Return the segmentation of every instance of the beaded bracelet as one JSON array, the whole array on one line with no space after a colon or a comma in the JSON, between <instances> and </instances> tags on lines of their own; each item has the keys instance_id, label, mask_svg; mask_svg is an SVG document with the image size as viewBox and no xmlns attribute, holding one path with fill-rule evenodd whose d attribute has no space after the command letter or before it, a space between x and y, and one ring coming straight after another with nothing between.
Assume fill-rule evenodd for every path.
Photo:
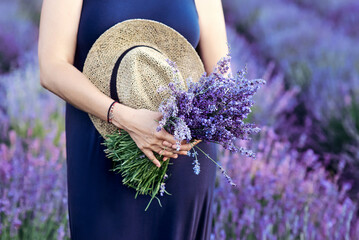
<instances>
[{"instance_id":1,"label":"beaded bracelet","mask_svg":"<svg viewBox=\"0 0 359 240\"><path fill-rule=\"evenodd\" d=\"M114 104L118 101L113 101L109 107L107 115L107 122L110 123L112 122L113 114Z\"/></svg>"}]
</instances>

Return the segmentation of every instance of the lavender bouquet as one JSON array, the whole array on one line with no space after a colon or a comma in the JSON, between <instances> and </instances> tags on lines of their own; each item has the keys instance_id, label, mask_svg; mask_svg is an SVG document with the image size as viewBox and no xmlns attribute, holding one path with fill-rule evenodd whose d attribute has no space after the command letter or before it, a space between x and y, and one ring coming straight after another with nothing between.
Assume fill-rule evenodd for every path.
<instances>
[{"instance_id":1,"label":"lavender bouquet","mask_svg":"<svg viewBox=\"0 0 359 240\"><path fill-rule=\"evenodd\" d=\"M252 123L243 122L251 111L251 107L254 103L251 98L265 81L262 79L246 80L246 67L233 76L229 71L231 58L229 54L219 61L213 71L208 77L206 72L196 82L189 78L186 81L187 89L182 88L178 75L178 68L174 62L167 60L172 68L175 78L166 86L161 86L157 92L166 91L171 96L160 104L158 111L162 113L163 117L159 122L158 131L163 128L175 136L178 150L183 139L192 144L195 139L219 144L233 152L239 152L244 155L255 158L253 151L234 145L236 139L250 140L249 135L261 131ZM165 190L165 182L169 177L166 173L170 160L163 162L160 168L156 167L142 152L126 131L120 129L120 134L116 133L109 135L103 144L107 147L106 152L108 158L112 159L114 166L111 170L122 174L124 184L137 190L135 197L139 194L151 195L151 199L145 210L145 212L155 197L161 206L160 199L156 196L159 192L162 197L164 193L172 195ZM217 165L232 186L236 185L221 166L196 145L187 153L194 158L194 174L200 174L200 168L195 148L199 150ZM162 156L155 153L156 158L161 160Z\"/></svg>"}]
</instances>

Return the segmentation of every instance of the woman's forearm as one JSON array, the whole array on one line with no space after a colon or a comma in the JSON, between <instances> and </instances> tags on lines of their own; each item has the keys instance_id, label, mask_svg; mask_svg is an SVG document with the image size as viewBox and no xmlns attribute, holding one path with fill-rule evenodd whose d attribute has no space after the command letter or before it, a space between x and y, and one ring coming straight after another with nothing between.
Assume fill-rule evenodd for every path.
<instances>
[{"instance_id":1,"label":"woman's forearm","mask_svg":"<svg viewBox=\"0 0 359 240\"><path fill-rule=\"evenodd\" d=\"M57 60L50 61L42 60L40 56L40 84L46 89L52 92L75 107L98 117L103 120L107 121L107 116L108 108L113 101L114 100L104 94L94 85L90 81L86 76L71 64L65 61ZM125 129L126 121L127 117L131 115L131 108L128 107L121 104L115 104L117 114L115 126Z\"/></svg>"}]
</instances>

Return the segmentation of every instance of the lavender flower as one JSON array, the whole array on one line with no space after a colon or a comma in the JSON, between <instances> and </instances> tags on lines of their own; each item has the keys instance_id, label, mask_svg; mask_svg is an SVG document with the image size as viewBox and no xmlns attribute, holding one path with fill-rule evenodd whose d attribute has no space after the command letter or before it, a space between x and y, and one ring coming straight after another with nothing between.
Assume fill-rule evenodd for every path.
<instances>
[{"instance_id":1,"label":"lavender flower","mask_svg":"<svg viewBox=\"0 0 359 240\"><path fill-rule=\"evenodd\" d=\"M204 141L215 142L222 145L227 149L234 151L238 151L249 156L253 156L252 152L242 149L238 149L234 144L234 139L249 139L248 135L259 132L260 129L253 124L243 122L251 111L251 107L254 103L251 99L254 94L265 81L262 79L246 80L246 69L239 71L234 77L230 74L226 75L229 69L231 56L227 55L218 62L213 72L207 77L204 73L197 83L187 79L187 85L188 89L182 89L180 84L174 83L169 84L167 90L170 93L171 97L160 105L159 110L163 116L157 129L158 130L164 127L175 136L178 148L182 140L200 139ZM173 72L177 72L172 62ZM165 91L162 86L161 91Z\"/></svg>"},{"instance_id":2,"label":"lavender flower","mask_svg":"<svg viewBox=\"0 0 359 240\"><path fill-rule=\"evenodd\" d=\"M195 174L198 175L200 172L200 164L197 157L198 156L198 152L194 150L196 149L192 148L191 150L193 151L191 155L190 151L188 151L188 155L194 157L194 161L191 163L195 166L193 168Z\"/></svg>"},{"instance_id":3,"label":"lavender flower","mask_svg":"<svg viewBox=\"0 0 359 240\"><path fill-rule=\"evenodd\" d=\"M193 168L194 171L197 176L200 172L200 162L199 164L198 159L195 159L193 163L191 163L195 165Z\"/></svg>"},{"instance_id":4,"label":"lavender flower","mask_svg":"<svg viewBox=\"0 0 359 240\"><path fill-rule=\"evenodd\" d=\"M165 182L161 183L160 187L160 191L158 192L160 192L160 196L164 196L163 195L165 191L165 183L163 183Z\"/></svg>"},{"instance_id":5,"label":"lavender flower","mask_svg":"<svg viewBox=\"0 0 359 240\"><path fill-rule=\"evenodd\" d=\"M245 123L244 120L251 111L251 107L254 103L251 99L254 94L266 80L260 79L249 80L245 77L247 72L246 68L240 71L234 76L229 72L231 58L229 54L219 60L213 71L207 78L205 72L196 83L190 79L186 79L187 89L183 88L178 77L179 72L175 65L172 61L167 60L173 71L176 76L173 82L169 83L167 89L162 86L157 91L167 91L171 97L160 104L159 109L163 116L156 131L160 131L163 127L169 132L173 134L176 140L177 150L180 150L180 143L185 139L188 143L193 138L221 144L223 147L232 151L237 151L246 156L255 158L255 154L250 150L245 149L241 147L237 148L234 144L235 139L242 139L249 140L248 135L257 133L261 130L252 123ZM193 149L192 155L195 159L192 164L194 165L193 169L195 174L200 174L200 164L197 158L197 152ZM222 172L232 186L236 186L220 165L211 159L216 164L221 168Z\"/></svg>"}]
</instances>

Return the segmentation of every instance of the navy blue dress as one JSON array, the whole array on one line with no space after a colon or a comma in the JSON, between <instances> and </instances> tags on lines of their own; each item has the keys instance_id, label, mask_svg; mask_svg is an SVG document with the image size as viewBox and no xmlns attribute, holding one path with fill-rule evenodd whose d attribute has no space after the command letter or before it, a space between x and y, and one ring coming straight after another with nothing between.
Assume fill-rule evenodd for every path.
<instances>
[{"instance_id":1,"label":"navy blue dress","mask_svg":"<svg viewBox=\"0 0 359 240\"><path fill-rule=\"evenodd\" d=\"M67 161L68 202L71 239L76 240L118 240L122 239L131 240L201 240L209 239L212 222L212 211L213 195L216 173L216 165L199 152L199 159L201 171L198 176L193 172L192 157L180 155L178 159L170 159L174 164L169 166L168 171L171 176L166 183L166 190L173 195L160 196L162 208L154 198L148 209L144 211L150 199L150 196L138 195L135 200L135 190L123 185L121 175L111 172L112 162L105 156L102 136L98 132L92 123L87 113L78 109L66 102L66 139ZM196 48L199 41L199 28L197 11L193 0L84 0L78 32L74 66L82 72L83 65L88 52L95 41L102 33L115 24L124 20L135 18L149 19L158 21L170 26L179 32ZM216 159L217 149L214 143L199 143L200 147L211 156Z\"/></svg>"}]
</instances>

